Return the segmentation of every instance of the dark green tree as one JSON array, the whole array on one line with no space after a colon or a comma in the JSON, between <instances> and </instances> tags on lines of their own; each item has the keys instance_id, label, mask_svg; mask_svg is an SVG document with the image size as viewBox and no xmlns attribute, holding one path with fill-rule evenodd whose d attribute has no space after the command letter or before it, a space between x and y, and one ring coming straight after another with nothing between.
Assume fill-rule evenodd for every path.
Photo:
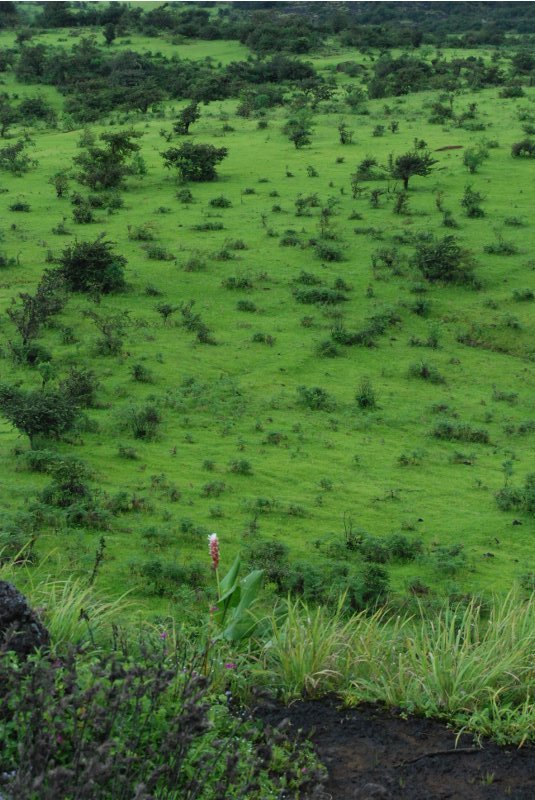
<instances>
[{"instance_id":1,"label":"dark green tree","mask_svg":"<svg viewBox=\"0 0 535 800\"><path fill-rule=\"evenodd\" d=\"M38 162L30 157L26 151L26 144L23 140L19 140L15 144L4 147L0 149L0 170L8 171L15 175L20 176L37 166Z\"/></svg>"},{"instance_id":2,"label":"dark green tree","mask_svg":"<svg viewBox=\"0 0 535 800\"><path fill-rule=\"evenodd\" d=\"M5 138L9 129L18 119L18 114L16 109L10 105L7 95L5 94L0 97L0 137Z\"/></svg>"},{"instance_id":3,"label":"dark green tree","mask_svg":"<svg viewBox=\"0 0 535 800\"><path fill-rule=\"evenodd\" d=\"M200 118L201 114L199 108L199 104L196 102L192 102L179 113L177 120L173 126L173 130L180 135L188 135L190 126L196 122Z\"/></svg>"},{"instance_id":4,"label":"dark green tree","mask_svg":"<svg viewBox=\"0 0 535 800\"><path fill-rule=\"evenodd\" d=\"M74 163L80 167L81 171L77 176L78 181L94 190L117 188L121 186L125 177L129 172L128 159L140 150L140 146L135 140L140 138L144 134L131 130L126 130L113 133L102 133L99 139L105 143L104 147L89 145L77 156L73 159Z\"/></svg>"},{"instance_id":5,"label":"dark green tree","mask_svg":"<svg viewBox=\"0 0 535 800\"><path fill-rule=\"evenodd\" d=\"M222 161L229 153L226 147L219 148L208 144L196 144L185 142L177 148L171 148L161 154L164 160L166 168L176 169L181 180L198 182L215 180L217 176L216 165Z\"/></svg>"},{"instance_id":6,"label":"dark green tree","mask_svg":"<svg viewBox=\"0 0 535 800\"><path fill-rule=\"evenodd\" d=\"M105 26L103 30L103 34L106 44L106 45L110 46L116 38L116 30L115 26L112 22L108 22Z\"/></svg>"},{"instance_id":7,"label":"dark green tree","mask_svg":"<svg viewBox=\"0 0 535 800\"><path fill-rule=\"evenodd\" d=\"M113 252L113 243L105 240L102 235L92 242L84 241L75 243L64 249L59 261L59 272L69 290L75 292L79 292L105 294L124 290L126 285L124 277L124 268L127 262L124 257Z\"/></svg>"},{"instance_id":8,"label":"dark green tree","mask_svg":"<svg viewBox=\"0 0 535 800\"><path fill-rule=\"evenodd\" d=\"M419 269L425 279L431 282L466 284L474 283L473 271L475 264L472 254L468 249L464 248L454 236L448 235L442 238L434 238L430 241L425 241L418 244L412 260L413 264Z\"/></svg>"},{"instance_id":9,"label":"dark green tree","mask_svg":"<svg viewBox=\"0 0 535 800\"><path fill-rule=\"evenodd\" d=\"M403 180L404 191L408 190L409 181L412 176L426 176L431 173L433 165L438 161L432 157L428 151L410 151L391 160L390 171L393 178Z\"/></svg>"},{"instance_id":10,"label":"dark green tree","mask_svg":"<svg viewBox=\"0 0 535 800\"><path fill-rule=\"evenodd\" d=\"M302 112L288 120L282 129L284 134L293 142L296 149L300 149L306 145L311 143L312 126L310 114L306 112Z\"/></svg>"},{"instance_id":11,"label":"dark green tree","mask_svg":"<svg viewBox=\"0 0 535 800\"><path fill-rule=\"evenodd\" d=\"M62 278L57 271L46 271L39 282L35 294L25 293L20 293L18 303L14 298L10 307L5 311L19 333L24 347L28 346L39 334L41 326L47 322L50 317L60 312L64 307L66 300Z\"/></svg>"},{"instance_id":12,"label":"dark green tree","mask_svg":"<svg viewBox=\"0 0 535 800\"><path fill-rule=\"evenodd\" d=\"M49 180L49 183L55 187L57 199L64 197L68 190L69 186L69 181L68 176L66 172L61 171L52 176Z\"/></svg>"},{"instance_id":13,"label":"dark green tree","mask_svg":"<svg viewBox=\"0 0 535 800\"><path fill-rule=\"evenodd\" d=\"M6 418L19 432L28 436L32 449L37 437L58 438L73 427L78 415L78 410L71 397L63 392L56 389L48 389L26 390L15 386L2 384L0 388L0 414Z\"/></svg>"}]
</instances>

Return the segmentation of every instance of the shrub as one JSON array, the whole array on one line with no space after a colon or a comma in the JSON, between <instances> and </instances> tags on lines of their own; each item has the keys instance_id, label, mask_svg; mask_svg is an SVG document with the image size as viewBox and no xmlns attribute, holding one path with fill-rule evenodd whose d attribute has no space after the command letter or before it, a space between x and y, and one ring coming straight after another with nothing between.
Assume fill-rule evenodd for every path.
<instances>
[{"instance_id":1,"label":"shrub","mask_svg":"<svg viewBox=\"0 0 535 800\"><path fill-rule=\"evenodd\" d=\"M531 139L527 138L519 142L513 144L511 148L511 153L512 157L517 158L535 158L535 141Z\"/></svg>"},{"instance_id":2,"label":"shrub","mask_svg":"<svg viewBox=\"0 0 535 800\"><path fill-rule=\"evenodd\" d=\"M96 400L96 393L99 387L99 383L93 371L83 367L79 368L75 367L71 367L67 376L59 383L59 388L66 396L70 398L73 404L78 407L94 407Z\"/></svg>"},{"instance_id":3,"label":"shrub","mask_svg":"<svg viewBox=\"0 0 535 800\"><path fill-rule=\"evenodd\" d=\"M433 431L433 436L438 439L479 443L487 444L490 443L490 438L487 430L474 428L468 424L444 420L437 423Z\"/></svg>"},{"instance_id":4,"label":"shrub","mask_svg":"<svg viewBox=\"0 0 535 800\"><path fill-rule=\"evenodd\" d=\"M315 255L323 261L330 262L339 262L344 260L344 255L341 249L324 242L318 242L314 249Z\"/></svg>"},{"instance_id":5,"label":"shrub","mask_svg":"<svg viewBox=\"0 0 535 800\"><path fill-rule=\"evenodd\" d=\"M334 342L328 339L323 341L318 344L316 348L316 352L319 357L332 358L336 357L340 355L340 351Z\"/></svg>"},{"instance_id":6,"label":"shrub","mask_svg":"<svg viewBox=\"0 0 535 800\"><path fill-rule=\"evenodd\" d=\"M140 363L136 363L131 366L130 371L133 380L137 382L144 383L153 383L153 376L151 372L147 367Z\"/></svg>"},{"instance_id":7,"label":"shrub","mask_svg":"<svg viewBox=\"0 0 535 800\"><path fill-rule=\"evenodd\" d=\"M512 242L504 240L502 235L498 232L496 232L497 241L488 245L484 246L484 251L489 254L502 255L513 255L519 252L516 245Z\"/></svg>"},{"instance_id":8,"label":"shrub","mask_svg":"<svg viewBox=\"0 0 535 800\"><path fill-rule=\"evenodd\" d=\"M268 334L262 332L258 332L252 335L251 341L255 343L259 343L266 344L269 346L273 346L275 342L275 338Z\"/></svg>"},{"instance_id":9,"label":"shrub","mask_svg":"<svg viewBox=\"0 0 535 800\"><path fill-rule=\"evenodd\" d=\"M408 373L409 377L413 377L423 379L435 384L444 384L445 380L436 367L424 361L420 361L410 365Z\"/></svg>"},{"instance_id":10,"label":"shrub","mask_svg":"<svg viewBox=\"0 0 535 800\"><path fill-rule=\"evenodd\" d=\"M213 481L203 485L201 492L201 497L218 497L226 491L226 486L224 482L220 481Z\"/></svg>"},{"instance_id":11,"label":"shrub","mask_svg":"<svg viewBox=\"0 0 535 800\"><path fill-rule=\"evenodd\" d=\"M336 406L336 402L325 390L320 387L309 387L301 386L297 388L298 398L298 403L311 410L333 411Z\"/></svg>"},{"instance_id":12,"label":"shrub","mask_svg":"<svg viewBox=\"0 0 535 800\"><path fill-rule=\"evenodd\" d=\"M499 508L504 511L515 510L522 511L530 515L535 515L535 473L531 473L526 475L524 486L520 488L505 486L496 493L496 500Z\"/></svg>"},{"instance_id":13,"label":"shrub","mask_svg":"<svg viewBox=\"0 0 535 800\"><path fill-rule=\"evenodd\" d=\"M63 250L62 256L59 260L59 271L67 286L72 292L83 292L87 293L97 291L105 294L124 290L126 283L124 277L124 268L127 262L124 257L113 252L113 243L104 239L102 235L92 242L77 242Z\"/></svg>"},{"instance_id":14,"label":"shrub","mask_svg":"<svg viewBox=\"0 0 535 800\"><path fill-rule=\"evenodd\" d=\"M252 475L253 473L252 466L250 462L244 459L235 460L230 463L229 468L232 473L243 475Z\"/></svg>"},{"instance_id":15,"label":"shrub","mask_svg":"<svg viewBox=\"0 0 535 800\"><path fill-rule=\"evenodd\" d=\"M439 239L433 238L429 241L418 242L412 261L426 279L431 282L437 282L467 284L474 284L473 270L475 265L471 252L463 247L454 236L449 235Z\"/></svg>"},{"instance_id":16,"label":"shrub","mask_svg":"<svg viewBox=\"0 0 535 800\"><path fill-rule=\"evenodd\" d=\"M15 201L14 203L10 204L9 209L15 212L29 212L32 210L28 202L22 201Z\"/></svg>"},{"instance_id":17,"label":"shrub","mask_svg":"<svg viewBox=\"0 0 535 800\"><path fill-rule=\"evenodd\" d=\"M163 246L153 244L144 248L148 258L152 260L165 261L170 261L174 260L175 256Z\"/></svg>"},{"instance_id":18,"label":"shrub","mask_svg":"<svg viewBox=\"0 0 535 800\"><path fill-rule=\"evenodd\" d=\"M343 292L327 288L319 288L309 289L300 288L294 289L293 294L296 301L305 304L313 304L334 305L349 300Z\"/></svg>"},{"instance_id":19,"label":"shrub","mask_svg":"<svg viewBox=\"0 0 535 800\"><path fill-rule=\"evenodd\" d=\"M368 377L364 377L356 391L355 399L359 408L366 410L371 410L377 408L377 396L370 379Z\"/></svg>"},{"instance_id":20,"label":"shrub","mask_svg":"<svg viewBox=\"0 0 535 800\"><path fill-rule=\"evenodd\" d=\"M254 302L247 300L239 300L236 307L238 311L253 313L258 310L256 305Z\"/></svg>"},{"instance_id":21,"label":"shrub","mask_svg":"<svg viewBox=\"0 0 535 800\"><path fill-rule=\"evenodd\" d=\"M183 188L176 192L176 198L183 204L191 204L194 200L191 190L187 188Z\"/></svg>"},{"instance_id":22,"label":"shrub","mask_svg":"<svg viewBox=\"0 0 535 800\"><path fill-rule=\"evenodd\" d=\"M182 181L211 181L217 178L216 166L228 155L228 149L224 147L218 148L209 144L196 144L189 142L185 142L177 148L171 148L161 154L165 163L165 167L177 170L179 177Z\"/></svg>"},{"instance_id":23,"label":"shrub","mask_svg":"<svg viewBox=\"0 0 535 800\"><path fill-rule=\"evenodd\" d=\"M280 541L260 541L256 540L254 545L249 547L246 552L247 563L250 569L259 569L264 571L264 576L266 583L274 583L280 592L286 584L290 570L289 557L289 547Z\"/></svg>"},{"instance_id":24,"label":"shrub","mask_svg":"<svg viewBox=\"0 0 535 800\"><path fill-rule=\"evenodd\" d=\"M161 413L157 407L152 404L146 404L145 406L133 407L127 410L125 417L125 424L130 430L134 438L150 441L156 438L158 427L162 420Z\"/></svg>"},{"instance_id":25,"label":"shrub","mask_svg":"<svg viewBox=\"0 0 535 800\"><path fill-rule=\"evenodd\" d=\"M254 287L252 279L250 277L242 275L243 276L230 276L222 281L222 286L227 289L232 290L249 290Z\"/></svg>"},{"instance_id":26,"label":"shrub","mask_svg":"<svg viewBox=\"0 0 535 800\"><path fill-rule=\"evenodd\" d=\"M282 733L260 732L256 726L230 714L225 701L214 700L217 693L189 660L184 663L184 644L171 645L169 640L164 648L161 641L144 641L134 656L118 651L94 656L90 665L72 649L57 659L35 656L20 664L8 655L0 663L0 703L18 723L2 726L3 773L7 784L1 792L13 798L34 797L36 785L41 800L75 796L80 799L147 800L151 797L179 797L197 800L201 798L231 796L237 800L256 800L285 793L288 786L299 796L307 795L318 778L302 748L285 741Z\"/></svg>"},{"instance_id":27,"label":"shrub","mask_svg":"<svg viewBox=\"0 0 535 800\"><path fill-rule=\"evenodd\" d=\"M128 226L128 238L134 241L140 241L144 242L153 241L155 238L155 234L153 226L149 223L145 223L137 227Z\"/></svg>"},{"instance_id":28,"label":"shrub","mask_svg":"<svg viewBox=\"0 0 535 800\"><path fill-rule=\"evenodd\" d=\"M535 300L535 292L530 289L513 289L513 299L518 302L522 302L531 301Z\"/></svg>"},{"instance_id":29,"label":"shrub","mask_svg":"<svg viewBox=\"0 0 535 800\"><path fill-rule=\"evenodd\" d=\"M479 192L473 190L471 186L466 186L463 196L461 200L461 205L464 210L467 217L472 218L481 218L485 216L485 211L480 207L484 199L483 195Z\"/></svg>"},{"instance_id":30,"label":"shrub","mask_svg":"<svg viewBox=\"0 0 535 800\"><path fill-rule=\"evenodd\" d=\"M222 195L212 198L209 202L210 206L216 208L229 208L232 206L232 202L229 199Z\"/></svg>"}]
</instances>

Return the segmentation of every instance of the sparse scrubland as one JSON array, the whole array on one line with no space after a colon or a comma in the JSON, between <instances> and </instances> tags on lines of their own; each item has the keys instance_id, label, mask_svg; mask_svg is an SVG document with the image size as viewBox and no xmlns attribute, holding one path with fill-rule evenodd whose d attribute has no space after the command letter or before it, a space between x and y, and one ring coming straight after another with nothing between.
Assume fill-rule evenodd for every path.
<instances>
[{"instance_id":1,"label":"sparse scrubland","mask_svg":"<svg viewBox=\"0 0 535 800\"><path fill-rule=\"evenodd\" d=\"M533 592L535 588L535 273L533 211L535 140L535 17L532 4L453 4L444 18L420 19L410 3L401 23L394 3L315 4L264 10L238 4L0 3L0 575L25 593L50 631L52 656L35 656L20 667L6 654L0 662L9 709L0 771L13 776L7 798L87 797L162 798L312 797L320 776L310 750L302 748L297 762L291 741L235 717L229 708L268 690L285 699L336 692L351 704L369 700L451 722L458 729L520 746L535 741ZM42 723L51 713L47 692L63 709L48 731L45 759ZM79 737L71 722L88 707L92 721ZM170 746L184 726L192 728L173 761ZM136 739L135 716L143 705L147 720ZM484 5L493 19L482 25L474 6ZM123 702L119 713L115 692L120 679ZM89 775L99 789L85 795Z\"/></svg>"}]
</instances>

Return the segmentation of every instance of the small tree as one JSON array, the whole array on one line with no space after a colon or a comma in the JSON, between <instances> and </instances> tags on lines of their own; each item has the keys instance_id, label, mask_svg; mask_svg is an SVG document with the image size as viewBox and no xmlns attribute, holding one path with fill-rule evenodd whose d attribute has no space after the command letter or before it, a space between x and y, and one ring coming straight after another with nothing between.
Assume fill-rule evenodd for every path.
<instances>
[{"instance_id":1,"label":"small tree","mask_svg":"<svg viewBox=\"0 0 535 800\"><path fill-rule=\"evenodd\" d=\"M535 158L535 141L531 139L527 138L519 142L513 144L511 148L511 153L512 157L517 158Z\"/></svg>"},{"instance_id":2,"label":"small tree","mask_svg":"<svg viewBox=\"0 0 535 800\"><path fill-rule=\"evenodd\" d=\"M60 275L55 271L46 271L42 277L34 294L20 293L18 304L13 298L12 305L5 311L21 336L23 347L28 346L32 340L38 336L41 326L52 316L60 312L64 307L66 300L63 289L63 282Z\"/></svg>"},{"instance_id":3,"label":"small tree","mask_svg":"<svg viewBox=\"0 0 535 800\"><path fill-rule=\"evenodd\" d=\"M0 412L12 425L29 438L32 449L37 437L58 438L73 427L78 414L78 410L71 397L61 391L52 389L24 390L14 386L6 385L0 385Z\"/></svg>"},{"instance_id":4,"label":"small tree","mask_svg":"<svg viewBox=\"0 0 535 800\"><path fill-rule=\"evenodd\" d=\"M173 127L173 130L180 135L187 135L189 132L189 127L199 119L201 115L199 108L199 104L196 102L192 102L181 111L176 122Z\"/></svg>"},{"instance_id":5,"label":"small tree","mask_svg":"<svg viewBox=\"0 0 535 800\"><path fill-rule=\"evenodd\" d=\"M5 138L9 129L18 119L18 114L16 109L9 104L7 95L3 95L0 99L0 137Z\"/></svg>"},{"instance_id":6,"label":"small tree","mask_svg":"<svg viewBox=\"0 0 535 800\"><path fill-rule=\"evenodd\" d=\"M164 160L166 168L176 169L181 180L198 182L215 180L217 176L216 165L222 161L229 153L226 147L219 148L208 144L194 144L190 142L185 142L177 148L171 148L161 154Z\"/></svg>"},{"instance_id":7,"label":"small tree","mask_svg":"<svg viewBox=\"0 0 535 800\"><path fill-rule=\"evenodd\" d=\"M22 139L13 144L0 149L0 170L8 171L15 175L20 176L27 172L38 165L37 160L31 158L26 151L26 144Z\"/></svg>"},{"instance_id":8,"label":"small tree","mask_svg":"<svg viewBox=\"0 0 535 800\"><path fill-rule=\"evenodd\" d=\"M475 174L479 168L488 157L488 152L485 148L480 146L479 148L469 148L464 151L463 158L463 165L469 170L470 174Z\"/></svg>"},{"instance_id":9,"label":"small tree","mask_svg":"<svg viewBox=\"0 0 535 800\"><path fill-rule=\"evenodd\" d=\"M282 129L284 134L288 136L289 140L293 142L296 149L299 149L311 143L312 125L309 112L302 112L288 120Z\"/></svg>"},{"instance_id":10,"label":"small tree","mask_svg":"<svg viewBox=\"0 0 535 800\"><path fill-rule=\"evenodd\" d=\"M465 211L466 216L470 218L480 218L485 216L485 213L481 205L485 198L481 193L473 190L471 186L466 186L463 196L461 200L461 205Z\"/></svg>"},{"instance_id":11,"label":"small tree","mask_svg":"<svg viewBox=\"0 0 535 800\"><path fill-rule=\"evenodd\" d=\"M475 263L471 252L462 246L454 236L448 235L440 239L434 238L430 241L420 242L417 247L412 260L414 264L428 281L435 282L466 284L474 283L473 270Z\"/></svg>"},{"instance_id":12,"label":"small tree","mask_svg":"<svg viewBox=\"0 0 535 800\"><path fill-rule=\"evenodd\" d=\"M64 197L67 192L69 188L69 181L68 176L66 172L61 171L52 176L49 180L49 183L54 186L56 193L56 197L59 199Z\"/></svg>"},{"instance_id":13,"label":"small tree","mask_svg":"<svg viewBox=\"0 0 535 800\"><path fill-rule=\"evenodd\" d=\"M106 24L103 30L103 35L107 46L111 46L111 45L116 38L116 30L115 26L112 22L108 22L110 23Z\"/></svg>"},{"instance_id":14,"label":"small tree","mask_svg":"<svg viewBox=\"0 0 535 800\"><path fill-rule=\"evenodd\" d=\"M106 294L124 290L126 285L124 277L124 268L127 262L124 257L113 252L113 243L105 240L101 234L94 242L76 242L64 249L59 262L59 272L70 291L90 293L94 292Z\"/></svg>"},{"instance_id":15,"label":"small tree","mask_svg":"<svg viewBox=\"0 0 535 800\"><path fill-rule=\"evenodd\" d=\"M87 310L83 312L84 316L92 320L96 327L100 332L102 337L97 343L97 350L102 355L116 355L121 352L126 328L129 321L129 311L106 313L101 314L91 310Z\"/></svg>"},{"instance_id":16,"label":"small tree","mask_svg":"<svg viewBox=\"0 0 535 800\"><path fill-rule=\"evenodd\" d=\"M353 137L353 131L350 130L344 120L341 120L338 125L339 138L340 144L345 145L351 144Z\"/></svg>"},{"instance_id":17,"label":"small tree","mask_svg":"<svg viewBox=\"0 0 535 800\"><path fill-rule=\"evenodd\" d=\"M104 142L105 146L88 145L85 150L73 159L74 163L81 167L81 171L77 176L78 181L94 190L117 188L121 186L125 177L131 171L127 160L139 151L140 145L134 140L139 138L144 134L133 130L126 130L115 133L105 133L100 135L100 140Z\"/></svg>"},{"instance_id":18,"label":"small tree","mask_svg":"<svg viewBox=\"0 0 535 800\"><path fill-rule=\"evenodd\" d=\"M391 161L391 166L390 170L393 178L403 180L404 191L408 190L409 181L412 176L426 176L430 174L434 165L438 162L426 151L412 151L404 154Z\"/></svg>"}]
</instances>

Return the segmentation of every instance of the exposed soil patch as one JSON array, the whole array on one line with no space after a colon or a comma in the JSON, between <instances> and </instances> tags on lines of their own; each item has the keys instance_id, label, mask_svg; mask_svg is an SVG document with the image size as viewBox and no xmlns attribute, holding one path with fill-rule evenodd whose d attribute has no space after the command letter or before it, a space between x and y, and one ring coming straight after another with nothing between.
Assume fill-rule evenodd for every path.
<instances>
[{"instance_id":1,"label":"exposed soil patch","mask_svg":"<svg viewBox=\"0 0 535 800\"><path fill-rule=\"evenodd\" d=\"M297 702L289 707L260 707L253 714L274 726L286 719L290 722L289 732L301 730L312 741L319 757L329 772L321 800L462 800L533 800L535 796L535 747L501 747L491 742L478 746L471 736L465 735L456 743L454 733L439 722L412 716L405 720L396 712L372 705L363 705L353 709L343 708L336 698L331 697L316 701Z\"/></svg>"}]
</instances>

